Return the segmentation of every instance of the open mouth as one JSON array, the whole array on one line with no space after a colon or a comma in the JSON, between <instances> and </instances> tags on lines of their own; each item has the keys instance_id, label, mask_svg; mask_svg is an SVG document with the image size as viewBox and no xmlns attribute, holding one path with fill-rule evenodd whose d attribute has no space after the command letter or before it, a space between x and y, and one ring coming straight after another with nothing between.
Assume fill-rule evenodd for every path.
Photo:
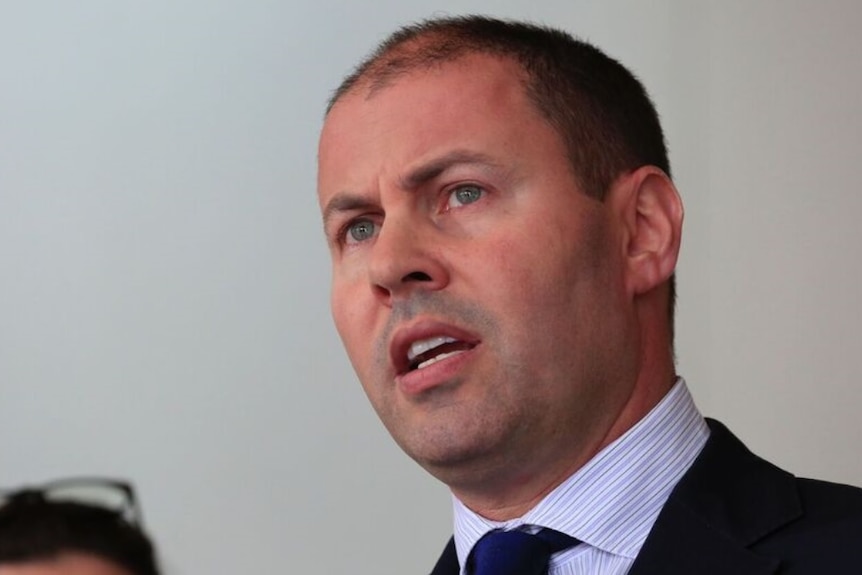
<instances>
[{"instance_id":1,"label":"open mouth","mask_svg":"<svg viewBox=\"0 0 862 575\"><path fill-rule=\"evenodd\" d=\"M413 371L422 369L444 359L457 355L474 348L476 344L445 336L437 336L416 341L412 343L407 351L407 371Z\"/></svg>"}]
</instances>

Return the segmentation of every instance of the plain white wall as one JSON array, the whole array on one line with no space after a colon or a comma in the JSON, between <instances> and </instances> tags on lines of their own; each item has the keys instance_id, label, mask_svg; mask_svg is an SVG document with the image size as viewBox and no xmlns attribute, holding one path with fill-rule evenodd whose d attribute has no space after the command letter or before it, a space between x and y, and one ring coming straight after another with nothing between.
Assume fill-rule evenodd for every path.
<instances>
[{"instance_id":1,"label":"plain white wall","mask_svg":"<svg viewBox=\"0 0 862 575\"><path fill-rule=\"evenodd\" d=\"M483 12L556 24L593 41L636 71L651 91L665 122L677 182L687 205L685 244L679 271L678 363L704 412L725 420L753 449L798 473L862 484L857 411L862 399L854 365L862 349L859 297L862 199L853 184L860 145L860 4L853 2L638 2L393 0L370 3L189 0L182 2L16 2L3 0L0 22L0 486L84 473L133 477L169 574L260 572L361 573L419 573L429 570L450 532L449 494L395 448L369 407L338 343L328 312L328 262L315 201L316 138L326 97L356 61L397 25L438 13Z\"/></svg>"}]
</instances>

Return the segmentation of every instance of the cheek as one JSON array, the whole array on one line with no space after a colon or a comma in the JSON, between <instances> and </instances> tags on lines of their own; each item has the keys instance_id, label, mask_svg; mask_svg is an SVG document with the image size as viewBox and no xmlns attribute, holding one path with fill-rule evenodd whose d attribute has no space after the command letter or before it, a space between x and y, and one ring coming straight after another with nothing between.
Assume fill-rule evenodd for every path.
<instances>
[{"instance_id":1,"label":"cheek","mask_svg":"<svg viewBox=\"0 0 862 575\"><path fill-rule=\"evenodd\" d=\"M483 254L485 262L481 270L486 282L485 300L500 320L508 324L517 344L527 346L533 355L553 355L572 345L582 331L588 329L595 320L594 316L603 308L610 281L605 277L607 266L598 247L586 237L573 238L570 233L534 233L528 241L500 240L496 252ZM536 326L545 326L540 330L536 331Z\"/></svg>"},{"instance_id":2,"label":"cheek","mask_svg":"<svg viewBox=\"0 0 862 575\"><path fill-rule=\"evenodd\" d=\"M365 321L361 315L363 307L356 299L349 285L335 282L333 285L330 300L331 312L336 329L354 366L358 368L355 358L362 353L356 348L363 340L362 333L368 329Z\"/></svg>"},{"instance_id":3,"label":"cheek","mask_svg":"<svg viewBox=\"0 0 862 575\"><path fill-rule=\"evenodd\" d=\"M533 238L527 241L512 241L508 239L496 243L497 249L484 255L480 269L488 286L496 295L495 300L504 302L509 309L516 312L524 307L522 311L541 312L544 307L564 298L572 286L572 263L568 257L562 257L560 248L555 245L553 240Z\"/></svg>"}]
</instances>

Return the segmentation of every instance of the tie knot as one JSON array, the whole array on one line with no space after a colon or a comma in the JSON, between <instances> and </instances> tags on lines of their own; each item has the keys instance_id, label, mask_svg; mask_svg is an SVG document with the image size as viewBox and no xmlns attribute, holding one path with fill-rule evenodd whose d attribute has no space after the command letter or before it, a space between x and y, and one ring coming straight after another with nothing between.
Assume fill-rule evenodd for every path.
<instances>
[{"instance_id":1,"label":"tie knot","mask_svg":"<svg viewBox=\"0 0 862 575\"><path fill-rule=\"evenodd\" d=\"M577 545L579 541L565 534L549 529L543 529L534 535L520 530L504 531L497 530L489 532L478 541L471 552L467 564L467 574L472 575L544 575L547 571L550 555Z\"/></svg>"}]
</instances>

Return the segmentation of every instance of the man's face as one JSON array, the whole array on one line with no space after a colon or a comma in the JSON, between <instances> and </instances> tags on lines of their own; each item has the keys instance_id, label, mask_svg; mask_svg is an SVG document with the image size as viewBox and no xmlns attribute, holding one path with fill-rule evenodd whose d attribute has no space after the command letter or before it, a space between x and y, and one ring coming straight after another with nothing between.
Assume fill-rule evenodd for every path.
<instances>
[{"instance_id":1,"label":"man's face","mask_svg":"<svg viewBox=\"0 0 862 575\"><path fill-rule=\"evenodd\" d=\"M61 554L55 558L29 562L4 564L0 566L0 575L131 575L128 571L112 562L88 553L69 552Z\"/></svg>"},{"instance_id":2,"label":"man's face","mask_svg":"<svg viewBox=\"0 0 862 575\"><path fill-rule=\"evenodd\" d=\"M582 194L572 173L562 141L527 98L513 62L475 55L436 67L408 73L370 95L360 86L337 102L325 122L319 149L319 198L332 258L332 311L338 331L370 401L395 440L411 456L454 489L476 481L519 481L556 460L576 461L597 448L631 391L627 336L632 319L624 289L620 227L611 208Z\"/></svg>"}]
</instances>

